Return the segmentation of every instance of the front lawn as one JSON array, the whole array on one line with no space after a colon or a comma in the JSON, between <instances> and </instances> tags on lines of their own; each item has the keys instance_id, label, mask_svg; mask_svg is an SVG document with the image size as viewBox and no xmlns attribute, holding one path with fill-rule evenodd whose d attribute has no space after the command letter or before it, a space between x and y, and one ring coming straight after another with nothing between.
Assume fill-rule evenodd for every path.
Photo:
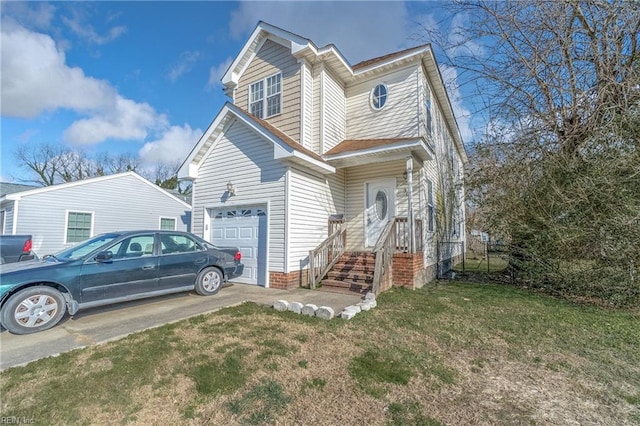
<instances>
[{"instance_id":1,"label":"front lawn","mask_svg":"<svg viewBox=\"0 0 640 426\"><path fill-rule=\"evenodd\" d=\"M418 291L392 290L380 296L377 308L348 320L323 321L249 304L136 334L122 340L75 351L0 373L1 418L33 419L36 424L274 424L474 425L479 424L640 424L640 315L577 305L505 286L454 282L429 285Z\"/></svg>"}]
</instances>

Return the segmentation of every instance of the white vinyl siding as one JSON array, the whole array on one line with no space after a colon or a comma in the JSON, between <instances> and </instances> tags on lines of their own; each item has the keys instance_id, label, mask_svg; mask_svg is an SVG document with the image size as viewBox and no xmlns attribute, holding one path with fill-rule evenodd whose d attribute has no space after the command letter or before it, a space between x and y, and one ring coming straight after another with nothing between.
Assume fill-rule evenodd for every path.
<instances>
[{"instance_id":1,"label":"white vinyl siding","mask_svg":"<svg viewBox=\"0 0 640 426\"><path fill-rule=\"evenodd\" d=\"M1 232L5 235L13 235L14 213L14 207L15 203L14 201L6 200L0 207L4 212L4 226Z\"/></svg>"},{"instance_id":2,"label":"white vinyl siding","mask_svg":"<svg viewBox=\"0 0 640 426\"><path fill-rule=\"evenodd\" d=\"M328 236L328 224L329 216L333 214L344 214L344 172L340 171L335 175L323 176L321 177L296 168L291 168L290 182L289 233L289 264L292 271L303 269L308 266L308 256L309 250L313 249Z\"/></svg>"},{"instance_id":3,"label":"white vinyl siding","mask_svg":"<svg viewBox=\"0 0 640 426\"><path fill-rule=\"evenodd\" d=\"M325 152L342 142L346 137L346 105L343 85L327 70L324 74L324 83L322 96L323 100L323 115L322 122L323 128L322 132L323 138L322 143L322 147Z\"/></svg>"},{"instance_id":4,"label":"white vinyl siding","mask_svg":"<svg viewBox=\"0 0 640 426\"><path fill-rule=\"evenodd\" d=\"M263 114L268 115L266 100L269 96L266 79L281 73L281 80L280 84L281 96L280 113L272 117L266 117L267 121L296 141L300 141L301 111L301 67L296 58L292 56L289 49L271 40L267 39L254 57L241 77L234 93L234 97L236 105L246 111L251 111L249 103L250 99L250 86L258 81L265 81L263 88L265 100Z\"/></svg>"},{"instance_id":5,"label":"white vinyl siding","mask_svg":"<svg viewBox=\"0 0 640 426\"><path fill-rule=\"evenodd\" d=\"M346 139L369 139L415 137L420 135L420 124L419 113L421 109L418 95L420 86L418 78L420 71L415 67L402 69L391 74L368 80L347 88L346 113L346 120L349 125ZM376 111L371 104L371 98L372 90L379 84L385 84L388 89L386 103L382 109Z\"/></svg>"},{"instance_id":6,"label":"white vinyl siding","mask_svg":"<svg viewBox=\"0 0 640 426\"><path fill-rule=\"evenodd\" d=\"M229 126L200 166L199 177L194 183L193 208L193 232L206 239L210 239L211 231L208 227L210 220L207 213L209 209L222 208L228 206L241 206L261 204L269 201L268 219L269 227L268 254L268 271L284 272L285 242L285 229L284 220L285 200L284 193L286 168L281 161L273 158L273 144L265 140L240 122L236 121ZM225 196L228 181L232 181L236 188L236 196Z\"/></svg>"},{"instance_id":7,"label":"white vinyl siding","mask_svg":"<svg viewBox=\"0 0 640 426\"><path fill-rule=\"evenodd\" d=\"M75 183L71 186L65 184L59 188L49 187L46 191L23 196L18 203L16 230L16 234L29 234L33 236L33 250L39 255L54 253L75 243L67 243L67 212L93 212L93 227L92 236L107 232L142 229L157 229L160 217L173 216L178 219L177 230L188 231L191 218L191 208L162 190L132 174L122 175Z\"/></svg>"},{"instance_id":8,"label":"white vinyl siding","mask_svg":"<svg viewBox=\"0 0 640 426\"><path fill-rule=\"evenodd\" d=\"M324 78L324 67L322 63L314 66L313 79L313 115L312 120L313 130L312 132L313 136L311 149L316 153L321 154L326 150L322 149L321 140L323 134L322 131L323 113L322 90Z\"/></svg>"}]
</instances>

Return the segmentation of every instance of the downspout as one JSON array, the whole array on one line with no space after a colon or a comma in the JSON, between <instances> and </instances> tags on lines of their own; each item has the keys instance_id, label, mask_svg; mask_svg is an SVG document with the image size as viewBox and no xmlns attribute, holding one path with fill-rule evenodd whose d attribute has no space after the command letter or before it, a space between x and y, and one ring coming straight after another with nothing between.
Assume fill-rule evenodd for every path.
<instances>
[{"instance_id":1,"label":"downspout","mask_svg":"<svg viewBox=\"0 0 640 426\"><path fill-rule=\"evenodd\" d=\"M415 238L414 225L413 202L413 185L412 178L413 164L413 160L411 156L407 156L406 159L407 187L408 197L408 219L409 223L410 243L410 253L415 253Z\"/></svg>"}]
</instances>

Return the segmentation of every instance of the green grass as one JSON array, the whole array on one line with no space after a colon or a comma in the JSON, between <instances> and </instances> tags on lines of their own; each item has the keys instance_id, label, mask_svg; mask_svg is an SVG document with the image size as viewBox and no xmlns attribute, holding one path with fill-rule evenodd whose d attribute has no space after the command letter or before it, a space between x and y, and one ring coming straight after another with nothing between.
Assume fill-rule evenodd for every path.
<instances>
[{"instance_id":1,"label":"green grass","mask_svg":"<svg viewBox=\"0 0 640 426\"><path fill-rule=\"evenodd\" d=\"M394 289L379 296L377 308L360 314L350 321L325 321L247 304L132 335L119 341L78 350L1 372L0 377L0 416L32 417L36 423L57 424L140 423L193 421L214 424L289 424L313 414L312 422L329 424L338 417L345 424L433 425L446 424L560 424L564 423L633 424L640 420L640 317L637 312L578 305L503 285L440 282L415 291ZM554 404L553 412L542 412L538 407Z\"/></svg>"},{"instance_id":2,"label":"green grass","mask_svg":"<svg viewBox=\"0 0 640 426\"><path fill-rule=\"evenodd\" d=\"M508 260L503 256L493 254L489 254L488 258L484 257L473 258L469 257L465 258L464 266L461 262L452 269L457 272L463 272L464 267L464 272L473 273L493 273L505 270L508 265Z\"/></svg>"}]
</instances>

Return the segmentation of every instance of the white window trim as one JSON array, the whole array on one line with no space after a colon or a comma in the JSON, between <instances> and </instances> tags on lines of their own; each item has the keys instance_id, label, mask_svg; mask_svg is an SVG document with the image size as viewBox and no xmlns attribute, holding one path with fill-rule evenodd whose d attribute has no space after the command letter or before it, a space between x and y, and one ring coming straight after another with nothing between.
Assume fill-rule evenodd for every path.
<instances>
[{"instance_id":1,"label":"white window trim","mask_svg":"<svg viewBox=\"0 0 640 426\"><path fill-rule=\"evenodd\" d=\"M69 213L73 213L90 214L91 216L91 223L89 237L87 238L92 238L94 235L94 228L95 212L93 211L69 210L65 210L65 217L64 236L63 240L65 244L76 244L79 242L68 242L68 225Z\"/></svg>"},{"instance_id":2,"label":"white window trim","mask_svg":"<svg viewBox=\"0 0 640 426\"><path fill-rule=\"evenodd\" d=\"M2 209L1 211L0 209L0 213L2 213L0 216L3 219L1 220L0 221L0 235L4 235L5 226L7 211L6 209Z\"/></svg>"},{"instance_id":3,"label":"white window trim","mask_svg":"<svg viewBox=\"0 0 640 426\"><path fill-rule=\"evenodd\" d=\"M158 228L160 230L162 230L162 220L165 219L170 219L174 221L174 225L173 229L166 231L176 231L177 225L177 218L175 217L167 217L161 216L159 217Z\"/></svg>"},{"instance_id":4,"label":"white window trim","mask_svg":"<svg viewBox=\"0 0 640 426\"><path fill-rule=\"evenodd\" d=\"M389 89L387 84L385 83L377 83L372 89L370 93L369 99L371 108L375 111L379 111L383 110L388 103L389 93ZM376 89L379 86L383 86L385 90L385 99L384 103L381 107L377 108L374 103L374 93Z\"/></svg>"},{"instance_id":5,"label":"white window trim","mask_svg":"<svg viewBox=\"0 0 640 426\"><path fill-rule=\"evenodd\" d=\"M251 104L253 103L251 99L251 87L257 83L262 82L263 86L263 96L261 100L262 104L263 117L257 117L263 119L274 117L279 115L283 113L283 90L284 80L281 71L275 73L249 83L247 96L248 102L248 112L251 113ZM267 94L267 80L280 74L280 90L279 94L280 98L280 111L277 113L272 115L268 115L268 104L267 100L269 97Z\"/></svg>"}]
</instances>

